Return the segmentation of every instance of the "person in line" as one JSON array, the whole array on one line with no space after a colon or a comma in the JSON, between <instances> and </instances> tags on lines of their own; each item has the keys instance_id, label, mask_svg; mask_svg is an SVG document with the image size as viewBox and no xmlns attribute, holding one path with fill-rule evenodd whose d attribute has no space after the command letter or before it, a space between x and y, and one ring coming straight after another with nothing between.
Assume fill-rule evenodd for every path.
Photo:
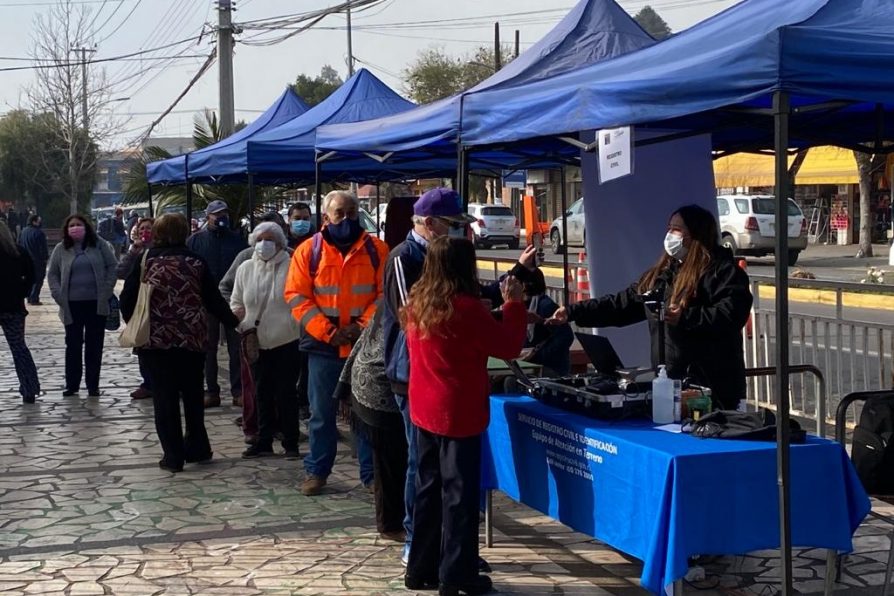
<instances>
[{"instance_id":1,"label":"person in line","mask_svg":"<svg viewBox=\"0 0 894 596\"><path fill-rule=\"evenodd\" d=\"M214 200L209 203L206 210L207 216L207 226L189 237L187 244L189 250L202 257L209 268L217 286L239 253L247 247L242 235L231 227L229 207L222 200ZM212 313L208 317L208 350L205 363L205 378L207 389L204 402L206 407L218 407L221 403L221 391L218 379L218 346L220 342L220 323ZM241 406L241 374L239 352L239 337L234 328L227 328L224 333L229 357L229 380L234 406Z\"/></svg>"},{"instance_id":2,"label":"person in line","mask_svg":"<svg viewBox=\"0 0 894 596\"><path fill-rule=\"evenodd\" d=\"M288 216L289 247L293 250L306 240L310 238L314 233L311 210L308 204L300 202L296 202L289 207Z\"/></svg>"},{"instance_id":3,"label":"person in line","mask_svg":"<svg viewBox=\"0 0 894 596\"><path fill-rule=\"evenodd\" d=\"M675 379L689 378L693 382L711 389L713 402L724 409L736 409L738 401L747 397L742 332L750 313L752 298L747 274L736 265L729 250L720 246L717 220L711 212L697 205L688 205L675 210L669 221L662 254L655 265L644 273L637 282L621 292L559 308L548 322L554 324L573 322L586 327L624 326L648 320L651 338L651 358L653 366L666 363L668 376ZM665 305L665 362L659 362L659 318L647 302L663 298Z\"/></svg>"},{"instance_id":4,"label":"person in line","mask_svg":"<svg viewBox=\"0 0 894 596\"><path fill-rule=\"evenodd\" d=\"M241 371L240 378L243 414L236 419L236 424L242 428L246 443L251 445L257 443L258 435L257 404L253 401L255 394L255 379L251 376L252 365L245 361L243 354L240 358ZM242 264L250 260L255 253L254 247L249 246L238 254L220 282L218 287L225 300L230 301L233 293L237 271ZM285 222L280 214L275 211L270 211L260 217L260 222L272 222L280 226L285 234L286 230ZM274 419L274 428L278 428L278 424ZM288 250L290 256L292 251Z\"/></svg>"},{"instance_id":5,"label":"person in line","mask_svg":"<svg viewBox=\"0 0 894 596\"><path fill-rule=\"evenodd\" d=\"M59 307L60 318L65 326L65 386L62 395L67 397L78 394L83 372L89 397L96 397L100 395L99 385L105 334L105 322L110 310L109 303L116 281L116 258L109 244L97 236L87 217L75 214L67 217L62 226L63 240L55 246L50 258L47 279L53 299Z\"/></svg>"},{"instance_id":6,"label":"person in line","mask_svg":"<svg viewBox=\"0 0 894 596\"><path fill-rule=\"evenodd\" d=\"M406 587L414 590L438 587L440 595L482 594L492 590L491 578L478 572L478 531L480 495L481 436L489 422L489 379L487 364L489 357L510 359L518 357L526 337L527 312L523 302L523 284L510 275L503 282L502 321L497 321L482 302L474 245L466 238L441 237L431 241L421 277L410 292L406 307L402 311L410 360L409 402L411 418L417 429L418 462L413 535L405 580Z\"/></svg>"},{"instance_id":7,"label":"person in line","mask_svg":"<svg viewBox=\"0 0 894 596\"><path fill-rule=\"evenodd\" d=\"M312 237L315 231L310 208L306 203L296 202L289 207L288 216L289 247L294 250L302 243ZM300 352L299 367L301 371L297 388L297 392L299 408L299 419L304 420L309 418L308 379L307 366L307 352Z\"/></svg>"},{"instance_id":8,"label":"person in line","mask_svg":"<svg viewBox=\"0 0 894 596\"><path fill-rule=\"evenodd\" d=\"M14 226L10 226L10 218L9 214L13 207L13 201L7 198L0 197L0 222L4 223L8 228L11 234L15 237L14 230Z\"/></svg>"},{"instance_id":9,"label":"person in line","mask_svg":"<svg viewBox=\"0 0 894 596\"><path fill-rule=\"evenodd\" d=\"M110 216L100 223L98 232L100 237L111 245L114 249L114 256L119 259L127 243L127 231L124 219L124 213L122 208L116 207L114 211L114 216Z\"/></svg>"},{"instance_id":10,"label":"person in line","mask_svg":"<svg viewBox=\"0 0 894 596\"><path fill-rule=\"evenodd\" d=\"M406 566L413 535L413 505L415 501L416 455L415 428L411 421L408 400L409 361L404 334L399 321L399 311L406 303L407 295L420 277L429 243L437 238L445 236L465 237L466 226L476 219L464 212L462 198L454 189L436 188L425 192L413 205L412 229L404 241L392 250L387 261L384 276L384 326L386 372L391 383L397 403L404 418L406 438L408 446L408 459L405 489L405 525L406 541L401 561ZM527 281L535 269L536 250L532 245L523 252L510 274L522 281ZM495 307L502 303L499 281L481 285L481 295ZM483 559L481 563L482 570L489 570Z\"/></svg>"},{"instance_id":11,"label":"person in line","mask_svg":"<svg viewBox=\"0 0 894 596\"><path fill-rule=\"evenodd\" d=\"M390 382L385 374L384 349L382 319L383 309L378 308L371 324L362 332L347 361L341 375L336 393L341 402L350 406L353 432L365 435L372 445L374 468L374 499L377 530L384 539L403 543L405 539L403 520L405 514L404 499L404 489L407 461L407 446L405 438L403 419L392 392Z\"/></svg>"},{"instance_id":12,"label":"person in line","mask_svg":"<svg viewBox=\"0 0 894 596\"><path fill-rule=\"evenodd\" d=\"M246 459L273 455L274 432L278 428L282 435L282 445L286 459L298 459L299 425L295 389L300 371L295 365L298 359L300 329L297 322L291 315L291 308L283 298L290 260L285 233L279 223L265 222L257 225L248 240L254 251L253 257L239 266L230 303L231 308L241 322L239 328L241 332L256 329L260 355L254 366L255 394L258 416L258 429L257 442L249 446L241 456Z\"/></svg>"},{"instance_id":13,"label":"person in line","mask_svg":"<svg viewBox=\"0 0 894 596\"><path fill-rule=\"evenodd\" d=\"M529 313L529 320L524 348L520 359L543 366L543 376L552 377L569 375L571 370L570 349L574 341L574 334L570 325L546 325L544 322L553 316L559 307L546 293L547 289L543 272L537 269L524 285L524 301Z\"/></svg>"},{"instance_id":14,"label":"person in line","mask_svg":"<svg viewBox=\"0 0 894 596\"><path fill-rule=\"evenodd\" d=\"M116 270L116 275L119 280L127 280L134 268L141 267L142 256L152 245L152 230L154 223L154 218L140 218L133 230L133 241L128 251L120 260ZM134 349L134 353L137 355L141 380L140 384L130 395L131 399L138 400L152 398L152 383L139 349Z\"/></svg>"},{"instance_id":15,"label":"person in line","mask_svg":"<svg viewBox=\"0 0 894 596\"><path fill-rule=\"evenodd\" d=\"M28 305L41 305L40 296L46 274L47 265L49 258L48 245L46 236L42 229L42 218L38 215L30 215L27 227L20 233L18 241L20 246L27 252L34 266L34 282L28 296Z\"/></svg>"},{"instance_id":16,"label":"person in line","mask_svg":"<svg viewBox=\"0 0 894 596\"><path fill-rule=\"evenodd\" d=\"M19 391L24 403L33 404L41 391L37 370L32 355L27 346L25 338L25 319L28 313L23 302L32 289L35 269L27 252L16 245L9 229L5 223L0 222L0 270L3 282L0 286L0 323L10 351L19 382Z\"/></svg>"},{"instance_id":17,"label":"person in line","mask_svg":"<svg viewBox=\"0 0 894 596\"><path fill-rule=\"evenodd\" d=\"M153 287L149 307L149 341L140 350L153 385L153 399L156 429L164 453L158 467L171 473L181 472L185 463L206 463L212 459L212 451L204 423L203 390L203 363L207 349L208 333L207 319L211 314L226 327L234 330L239 321L220 294L210 268L205 260L185 247L190 225L182 214L168 213L159 217L153 224L152 245L146 254L145 275L141 268L135 267L128 276L121 294L121 310L126 322L132 318L137 301L141 279ZM186 430L185 435L181 423L180 404L182 400Z\"/></svg>"},{"instance_id":18,"label":"person in line","mask_svg":"<svg viewBox=\"0 0 894 596\"><path fill-rule=\"evenodd\" d=\"M292 313L303 331L301 350L308 353L309 395L311 414L308 424L309 452L304 461L307 476L300 489L304 495L318 495L325 486L335 460L337 448L336 402L333 398L339 376L354 343L372 319L383 290L382 275L388 250L386 244L364 232L359 220L359 207L355 195L345 191L332 191L325 198L325 227L310 240L303 243L293 254L285 290L285 298L293 307ZM372 449L361 435L356 435L362 483L371 489L373 480Z\"/></svg>"}]
</instances>

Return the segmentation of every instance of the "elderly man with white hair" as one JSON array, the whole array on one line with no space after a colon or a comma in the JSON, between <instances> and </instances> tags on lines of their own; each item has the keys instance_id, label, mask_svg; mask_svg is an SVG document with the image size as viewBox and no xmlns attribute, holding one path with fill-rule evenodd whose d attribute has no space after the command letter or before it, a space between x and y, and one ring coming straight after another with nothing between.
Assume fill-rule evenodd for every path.
<instances>
[{"instance_id":1,"label":"elderly man with white hair","mask_svg":"<svg viewBox=\"0 0 894 596\"><path fill-rule=\"evenodd\" d=\"M297 460L299 435L298 406L295 389L300 372L298 365L300 328L291 313L291 307L283 298L290 261L286 238L281 226L270 221L257 225L248 240L254 251L252 258L239 265L229 305L241 322L238 330L243 333L255 331L259 350L255 367L255 389L258 414L258 441L243 452L243 458L253 458L273 455L273 441L277 423L283 436L282 444L286 458Z\"/></svg>"}]
</instances>

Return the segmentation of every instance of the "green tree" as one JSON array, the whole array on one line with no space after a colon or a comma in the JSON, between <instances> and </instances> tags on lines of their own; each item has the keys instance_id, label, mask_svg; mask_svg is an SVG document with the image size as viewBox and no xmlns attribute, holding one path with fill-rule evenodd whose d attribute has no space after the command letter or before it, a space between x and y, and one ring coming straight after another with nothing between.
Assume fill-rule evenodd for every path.
<instances>
[{"instance_id":1,"label":"green tree","mask_svg":"<svg viewBox=\"0 0 894 596\"><path fill-rule=\"evenodd\" d=\"M637 23L648 33L657 40L661 40L671 35L672 31L660 15L650 6L646 4L634 17Z\"/></svg>"},{"instance_id":2,"label":"green tree","mask_svg":"<svg viewBox=\"0 0 894 596\"><path fill-rule=\"evenodd\" d=\"M318 76L312 77L302 74L297 77L295 82L292 87L298 95L308 106L312 107L318 104L327 98L331 93L342 85L343 81L334 68L329 65L325 65Z\"/></svg>"},{"instance_id":3,"label":"green tree","mask_svg":"<svg viewBox=\"0 0 894 596\"><path fill-rule=\"evenodd\" d=\"M405 91L412 100L420 104L427 103L450 96L473 87L496 72L494 48L482 46L469 54L458 57L449 55L441 48L428 48L418 54L415 61L404 70ZM501 64L504 65L512 59L512 49L505 45L501 50Z\"/></svg>"},{"instance_id":4,"label":"green tree","mask_svg":"<svg viewBox=\"0 0 894 596\"><path fill-rule=\"evenodd\" d=\"M68 152L59 129L60 123L50 114L33 114L24 110L15 110L0 119L0 190L7 196L16 201L22 211L27 206L34 206L50 226L57 225L71 211L67 196L69 180ZM79 169L80 177L78 181L78 210L85 213L89 208L95 167ZM84 139L78 139L79 150L89 152L84 156L77 154L74 158L80 163L95 163L96 146Z\"/></svg>"}]
</instances>

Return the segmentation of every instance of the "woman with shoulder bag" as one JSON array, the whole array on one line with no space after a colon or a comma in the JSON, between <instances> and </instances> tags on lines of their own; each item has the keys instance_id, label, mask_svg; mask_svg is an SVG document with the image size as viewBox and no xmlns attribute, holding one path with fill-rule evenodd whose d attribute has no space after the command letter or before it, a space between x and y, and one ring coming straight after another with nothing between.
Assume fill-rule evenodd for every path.
<instances>
[{"instance_id":1,"label":"woman with shoulder bag","mask_svg":"<svg viewBox=\"0 0 894 596\"><path fill-rule=\"evenodd\" d=\"M258 224L250 236L249 243L255 249L252 258L238 267L230 303L233 311L240 320L239 330L243 335L243 348L250 361L254 360L255 398L258 414L258 440L243 452L244 459L273 455L273 438L277 426L283 437L282 444L287 458L297 460L299 436L298 406L295 390L299 377L299 326L291 313L292 307L284 300L284 289L290 263L285 234L281 226L272 222Z\"/></svg>"},{"instance_id":2,"label":"woman with shoulder bag","mask_svg":"<svg viewBox=\"0 0 894 596\"><path fill-rule=\"evenodd\" d=\"M87 217L75 214L68 217L62 227L63 239L54 249L50 258L47 279L53 299L59 306L61 319L65 326L65 386L63 396L68 397L78 393L83 372L89 397L100 396L99 385L106 321L110 311L109 302L115 286L117 261L110 245L97 236Z\"/></svg>"},{"instance_id":3,"label":"woman with shoulder bag","mask_svg":"<svg viewBox=\"0 0 894 596\"><path fill-rule=\"evenodd\" d=\"M144 252L152 247L152 227L155 219L148 217L139 219L137 224L133 228L131 235L133 241L128 251L121 259L117 267L117 278L125 281L134 268L140 268ZM135 400L152 398L152 387L145 364L138 348L134 350L139 362L140 375L142 380L138 388L131 392L130 397Z\"/></svg>"},{"instance_id":4,"label":"woman with shoulder bag","mask_svg":"<svg viewBox=\"0 0 894 596\"><path fill-rule=\"evenodd\" d=\"M181 214L164 214L156 220L152 228L153 247L145 252L140 266L135 266L126 281L120 297L122 314L126 321L140 329L139 320L148 313L148 334L132 344L139 348L153 385L153 400L156 428L164 455L158 464L161 469L171 472L181 472L185 463L204 463L211 460L212 451L204 424L203 390L205 353L208 341L207 317L210 312L229 328L237 327L238 321L221 296L207 263L185 246L190 226ZM142 282L151 290L145 312L135 312ZM180 405L182 400L186 429L185 434L181 422Z\"/></svg>"}]
</instances>

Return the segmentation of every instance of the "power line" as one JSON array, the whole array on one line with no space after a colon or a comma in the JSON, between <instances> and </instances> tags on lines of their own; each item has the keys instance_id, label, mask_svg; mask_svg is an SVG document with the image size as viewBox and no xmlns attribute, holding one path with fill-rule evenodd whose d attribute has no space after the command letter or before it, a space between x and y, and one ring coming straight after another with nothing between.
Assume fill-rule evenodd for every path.
<instances>
[{"instance_id":1,"label":"power line","mask_svg":"<svg viewBox=\"0 0 894 596\"><path fill-rule=\"evenodd\" d=\"M137 0L131 10L113 30L101 40L97 44L101 44L109 39L123 27L123 26L130 18L141 4L142 0ZM99 27L98 31L100 31L114 16L123 4L119 4L107 20Z\"/></svg>"}]
</instances>

